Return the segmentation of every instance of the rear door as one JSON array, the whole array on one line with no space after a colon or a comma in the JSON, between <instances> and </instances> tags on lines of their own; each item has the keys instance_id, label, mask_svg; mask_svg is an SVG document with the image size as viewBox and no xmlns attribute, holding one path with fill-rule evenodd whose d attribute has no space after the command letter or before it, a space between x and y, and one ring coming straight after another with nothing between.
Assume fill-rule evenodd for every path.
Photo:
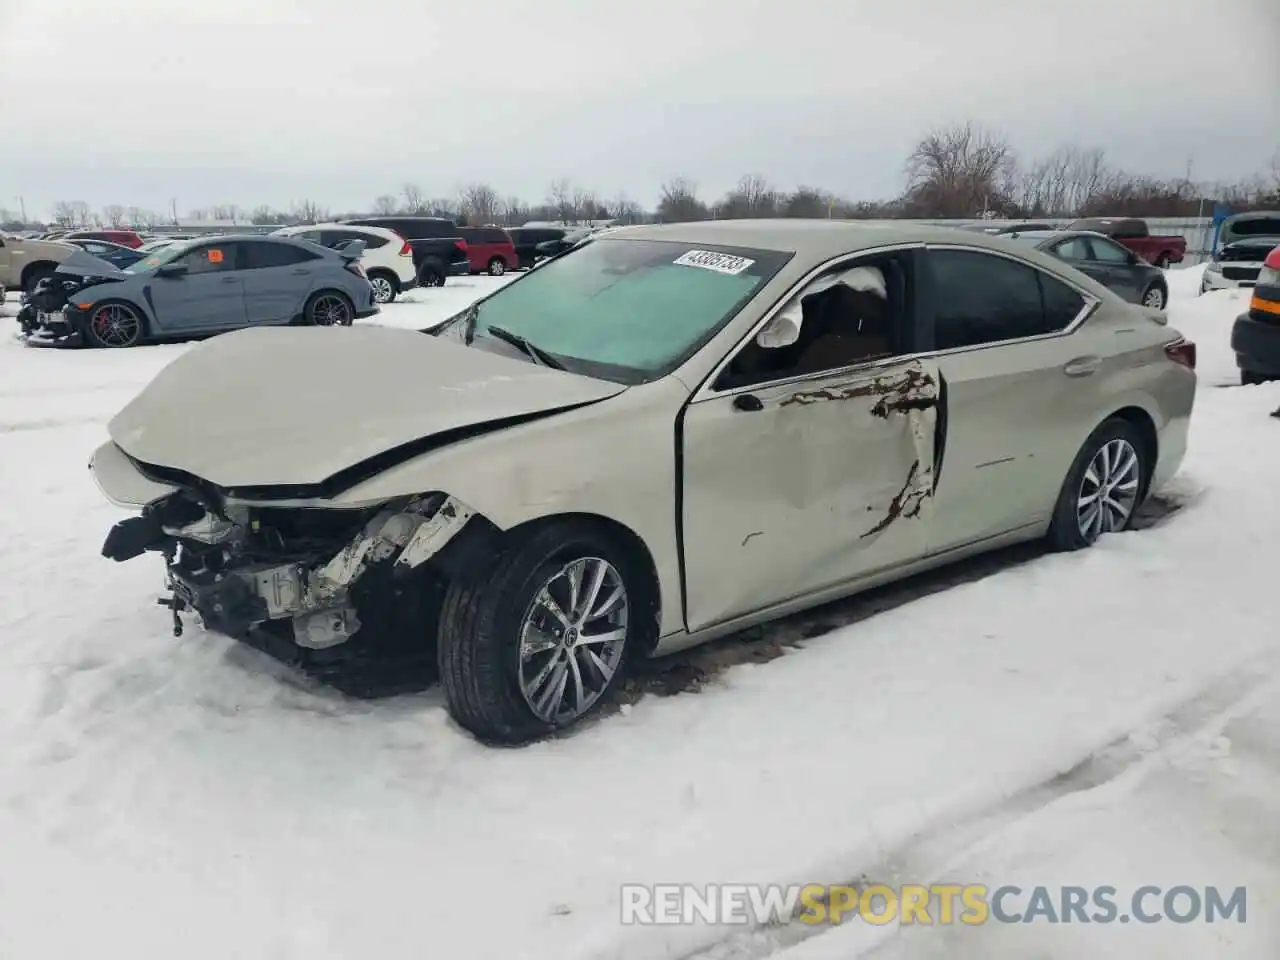
<instances>
[{"instance_id":1,"label":"rear door","mask_svg":"<svg viewBox=\"0 0 1280 960\"><path fill-rule=\"evenodd\" d=\"M1146 281L1146 272L1139 263L1135 262L1135 255L1129 250L1118 243L1102 237L1087 238L1094 261L1108 278L1101 281L1125 299L1134 302L1138 302Z\"/></svg>"},{"instance_id":2,"label":"rear door","mask_svg":"<svg viewBox=\"0 0 1280 960\"><path fill-rule=\"evenodd\" d=\"M249 324L283 324L300 315L306 300L314 287L316 267L324 260L321 254L292 244L264 240L260 241L242 241L238 274L243 278L245 307Z\"/></svg>"},{"instance_id":3,"label":"rear door","mask_svg":"<svg viewBox=\"0 0 1280 960\"><path fill-rule=\"evenodd\" d=\"M1101 369L1103 348L1081 324L1098 302L1084 291L1017 257L955 245L931 245L925 257L923 296L927 343L933 350L945 385L946 441L940 456L930 551L938 553L985 540L1046 520L1052 509L1066 473L1061 451L1078 444L1080 424L1097 412L1093 375Z\"/></svg>"},{"instance_id":4,"label":"rear door","mask_svg":"<svg viewBox=\"0 0 1280 960\"><path fill-rule=\"evenodd\" d=\"M153 277L148 289L158 326L162 332L177 334L234 329L245 325L246 318L243 281L235 270L239 244L232 242L215 242L197 245L176 262L186 266L186 274L173 277Z\"/></svg>"}]
</instances>

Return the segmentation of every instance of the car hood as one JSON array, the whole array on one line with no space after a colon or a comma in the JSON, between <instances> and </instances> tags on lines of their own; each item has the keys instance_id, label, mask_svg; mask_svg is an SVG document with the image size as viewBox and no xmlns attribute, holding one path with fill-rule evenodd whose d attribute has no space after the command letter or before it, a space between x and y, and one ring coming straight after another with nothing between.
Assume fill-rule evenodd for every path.
<instances>
[{"instance_id":1,"label":"car hood","mask_svg":"<svg viewBox=\"0 0 1280 960\"><path fill-rule=\"evenodd\" d=\"M377 456L383 468L428 450L432 437L441 443L472 429L499 429L504 423L596 402L624 392L625 386L552 369L451 342L415 331L372 326L346 328L257 328L218 336L186 352L163 369L147 387L109 422L110 437L125 453L142 464L182 471L221 487L315 487Z\"/></svg>"},{"instance_id":2,"label":"car hood","mask_svg":"<svg viewBox=\"0 0 1280 960\"><path fill-rule=\"evenodd\" d=\"M60 274L81 277L105 277L122 279L130 276L114 265L81 249L76 248L72 254L58 265L55 272Z\"/></svg>"}]
</instances>

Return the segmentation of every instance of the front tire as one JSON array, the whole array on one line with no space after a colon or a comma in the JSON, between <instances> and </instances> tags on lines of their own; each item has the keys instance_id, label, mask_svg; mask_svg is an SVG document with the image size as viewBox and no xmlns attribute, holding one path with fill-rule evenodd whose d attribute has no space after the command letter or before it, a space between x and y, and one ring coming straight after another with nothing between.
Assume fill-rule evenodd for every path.
<instances>
[{"instance_id":1,"label":"front tire","mask_svg":"<svg viewBox=\"0 0 1280 960\"><path fill-rule=\"evenodd\" d=\"M1091 546L1103 535L1128 529L1145 494L1151 471L1146 444L1136 425L1122 418L1114 417L1103 422L1084 443L1067 474L1056 505L1048 534L1049 547L1058 551L1072 551Z\"/></svg>"},{"instance_id":2,"label":"front tire","mask_svg":"<svg viewBox=\"0 0 1280 960\"><path fill-rule=\"evenodd\" d=\"M451 583L441 610L438 634L440 679L452 717L482 741L512 745L523 743L578 724L608 701L623 674L629 655L644 642L642 635L649 620L656 624L650 586L634 556L592 525L579 522L551 523L518 540L478 579Z\"/></svg>"},{"instance_id":3,"label":"front tire","mask_svg":"<svg viewBox=\"0 0 1280 960\"><path fill-rule=\"evenodd\" d=\"M84 329L90 346L107 349L132 348L142 342L145 332L145 322L139 310L132 305L119 301L108 301L95 306Z\"/></svg>"}]
</instances>

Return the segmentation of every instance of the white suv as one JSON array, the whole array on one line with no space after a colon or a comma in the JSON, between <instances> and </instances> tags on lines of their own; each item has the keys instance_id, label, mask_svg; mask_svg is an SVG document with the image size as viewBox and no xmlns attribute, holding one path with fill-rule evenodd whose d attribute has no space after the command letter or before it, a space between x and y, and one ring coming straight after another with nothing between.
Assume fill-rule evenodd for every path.
<instances>
[{"instance_id":1,"label":"white suv","mask_svg":"<svg viewBox=\"0 0 1280 960\"><path fill-rule=\"evenodd\" d=\"M359 240L365 242L365 249L360 261L373 288L375 302L379 305L392 302L397 295L418 285L411 245L395 231L383 228L332 223L287 227L274 231L273 235L294 237L332 248L352 240Z\"/></svg>"}]
</instances>

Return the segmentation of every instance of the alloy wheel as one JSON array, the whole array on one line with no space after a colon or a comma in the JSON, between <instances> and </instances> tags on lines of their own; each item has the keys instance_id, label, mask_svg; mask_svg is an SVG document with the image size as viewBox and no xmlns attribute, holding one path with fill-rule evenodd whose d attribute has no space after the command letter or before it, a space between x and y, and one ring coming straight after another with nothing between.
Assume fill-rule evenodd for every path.
<instances>
[{"instance_id":1,"label":"alloy wheel","mask_svg":"<svg viewBox=\"0 0 1280 960\"><path fill-rule=\"evenodd\" d=\"M1158 287L1154 287L1147 291L1143 298L1143 305L1150 308L1157 309L1163 309L1165 304L1165 296L1163 291Z\"/></svg>"},{"instance_id":2,"label":"alloy wheel","mask_svg":"<svg viewBox=\"0 0 1280 960\"><path fill-rule=\"evenodd\" d=\"M1107 442L1096 452L1083 476L1077 498L1077 523L1080 534L1086 543L1094 543L1101 535L1124 529L1137 503L1141 474L1140 458L1132 444L1127 439L1117 438Z\"/></svg>"},{"instance_id":3,"label":"alloy wheel","mask_svg":"<svg viewBox=\"0 0 1280 960\"><path fill-rule=\"evenodd\" d=\"M586 557L569 562L543 582L525 614L519 631L519 687L527 705L540 720L553 725L564 725L584 715L602 697L622 662L628 636L629 599L622 577L614 566L599 557Z\"/></svg>"},{"instance_id":4,"label":"alloy wheel","mask_svg":"<svg viewBox=\"0 0 1280 960\"><path fill-rule=\"evenodd\" d=\"M312 307L312 320L316 325L331 326L351 325L352 320L351 308L343 298L335 295L324 295L316 299Z\"/></svg>"},{"instance_id":5,"label":"alloy wheel","mask_svg":"<svg viewBox=\"0 0 1280 960\"><path fill-rule=\"evenodd\" d=\"M140 317L133 309L122 304L109 304L101 307L93 313L90 323L94 337L102 345L108 347L128 347L136 343L141 333L142 326Z\"/></svg>"},{"instance_id":6,"label":"alloy wheel","mask_svg":"<svg viewBox=\"0 0 1280 960\"><path fill-rule=\"evenodd\" d=\"M394 296L394 290L390 280L383 276L374 276L370 281L373 288L375 302L381 304L390 303Z\"/></svg>"}]
</instances>

